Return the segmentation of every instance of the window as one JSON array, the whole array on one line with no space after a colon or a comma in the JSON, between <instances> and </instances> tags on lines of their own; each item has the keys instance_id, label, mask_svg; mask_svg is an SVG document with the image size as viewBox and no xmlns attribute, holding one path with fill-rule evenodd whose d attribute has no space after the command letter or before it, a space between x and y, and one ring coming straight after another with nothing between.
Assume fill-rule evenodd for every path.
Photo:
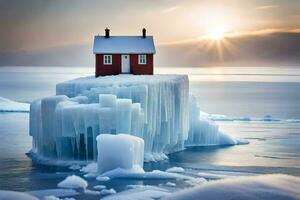
<instances>
[{"instance_id":1,"label":"window","mask_svg":"<svg viewBox=\"0 0 300 200\"><path fill-rule=\"evenodd\" d=\"M106 65L111 65L112 63L112 55L104 55L103 60L103 64Z\"/></svg>"},{"instance_id":2,"label":"window","mask_svg":"<svg viewBox=\"0 0 300 200\"><path fill-rule=\"evenodd\" d=\"M139 55L138 58L139 61L138 64L146 64L146 55Z\"/></svg>"}]
</instances>

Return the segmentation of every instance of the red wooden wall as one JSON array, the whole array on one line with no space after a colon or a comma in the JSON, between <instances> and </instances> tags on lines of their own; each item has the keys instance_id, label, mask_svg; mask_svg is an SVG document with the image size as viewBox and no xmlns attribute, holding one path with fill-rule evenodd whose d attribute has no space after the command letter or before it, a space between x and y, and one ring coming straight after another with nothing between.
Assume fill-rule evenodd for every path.
<instances>
[{"instance_id":1,"label":"red wooden wall","mask_svg":"<svg viewBox=\"0 0 300 200\"><path fill-rule=\"evenodd\" d=\"M121 73L121 55L119 54L112 54L112 65L104 65L103 62L103 55L101 54L96 54L95 58L96 60L96 68L95 75L96 77L100 76L111 75L116 75Z\"/></svg>"},{"instance_id":2,"label":"red wooden wall","mask_svg":"<svg viewBox=\"0 0 300 200\"><path fill-rule=\"evenodd\" d=\"M131 54L130 57L130 65L131 73L137 75L152 75L153 73L153 54L147 54L146 59L146 64L138 64L138 54Z\"/></svg>"},{"instance_id":3,"label":"red wooden wall","mask_svg":"<svg viewBox=\"0 0 300 200\"><path fill-rule=\"evenodd\" d=\"M100 76L111 75L116 75L121 73L121 54L112 54L112 65L104 65L103 62L103 54L96 54L95 58L96 68L95 75L96 77ZM152 75L153 73L153 54L147 54L146 59L146 64L138 64L138 54L130 54L130 69L132 74L139 75Z\"/></svg>"}]
</instances>

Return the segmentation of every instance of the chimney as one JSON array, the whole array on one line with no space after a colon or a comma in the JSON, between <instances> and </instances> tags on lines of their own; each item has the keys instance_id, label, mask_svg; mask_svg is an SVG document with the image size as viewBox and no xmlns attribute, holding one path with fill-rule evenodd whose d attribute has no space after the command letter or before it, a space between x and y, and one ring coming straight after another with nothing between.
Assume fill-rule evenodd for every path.
<instances>
[{"instance_id":1,"label":"chimney","mask_svg":"<svg viewBox=\"0 0 300 200\"><path fill-rule=\"evenodd\" d=\"M142 30L142 37L145 38L146 38L146 29L144 27Z\"/></svg>"},{"instance_id":2,"label":"chimney","mask_svg":"<svg viewBox=\"0 0 300 200\"><path fill-rule=\"evenodd\" d=\"M105 37L108 38L110 37L109 33L110 29L106 28L105 31Z\"/></svg>"}]
</instances>

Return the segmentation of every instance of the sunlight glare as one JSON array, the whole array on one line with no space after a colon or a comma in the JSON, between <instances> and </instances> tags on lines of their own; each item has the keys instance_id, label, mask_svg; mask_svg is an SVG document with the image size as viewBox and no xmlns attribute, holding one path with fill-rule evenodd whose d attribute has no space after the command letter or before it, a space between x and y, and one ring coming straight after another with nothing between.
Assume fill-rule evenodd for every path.
<instances>
[{"instance_id":1,"label":"sunlight glare","mask_svg":"<svg viewBox=\"0 0 300 200\"><path fill-rule=\"evenodd\" d=\"M220 28L212 30L209 36L210 39L215 40L220 40L224 38L224 31Z\"/></svg>"}]
</instances>

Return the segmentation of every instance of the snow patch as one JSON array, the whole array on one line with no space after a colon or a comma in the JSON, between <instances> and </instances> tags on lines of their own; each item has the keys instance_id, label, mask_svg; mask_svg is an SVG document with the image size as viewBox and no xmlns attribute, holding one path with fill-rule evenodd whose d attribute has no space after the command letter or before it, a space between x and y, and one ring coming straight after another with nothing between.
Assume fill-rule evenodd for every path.
<instances>
[{"instance_id":1,"label":"snow patch","mask_svg":"<svg viewBox=\"0 0 300 200\"><path fill-rule=\"evenodd\" d=\"M237 178L225 179L214 181L209 182L193 188L177 192L165 198L165 199L176 200L197 199L201 199L212 200L216 199L229 200L237 200L241 199L248 200L266 200L273 199L271 200L292 199L300 199L300 178L286 175L280 175L264 175L253 177L241 177Z\"/></svg>"}]
</instances>

